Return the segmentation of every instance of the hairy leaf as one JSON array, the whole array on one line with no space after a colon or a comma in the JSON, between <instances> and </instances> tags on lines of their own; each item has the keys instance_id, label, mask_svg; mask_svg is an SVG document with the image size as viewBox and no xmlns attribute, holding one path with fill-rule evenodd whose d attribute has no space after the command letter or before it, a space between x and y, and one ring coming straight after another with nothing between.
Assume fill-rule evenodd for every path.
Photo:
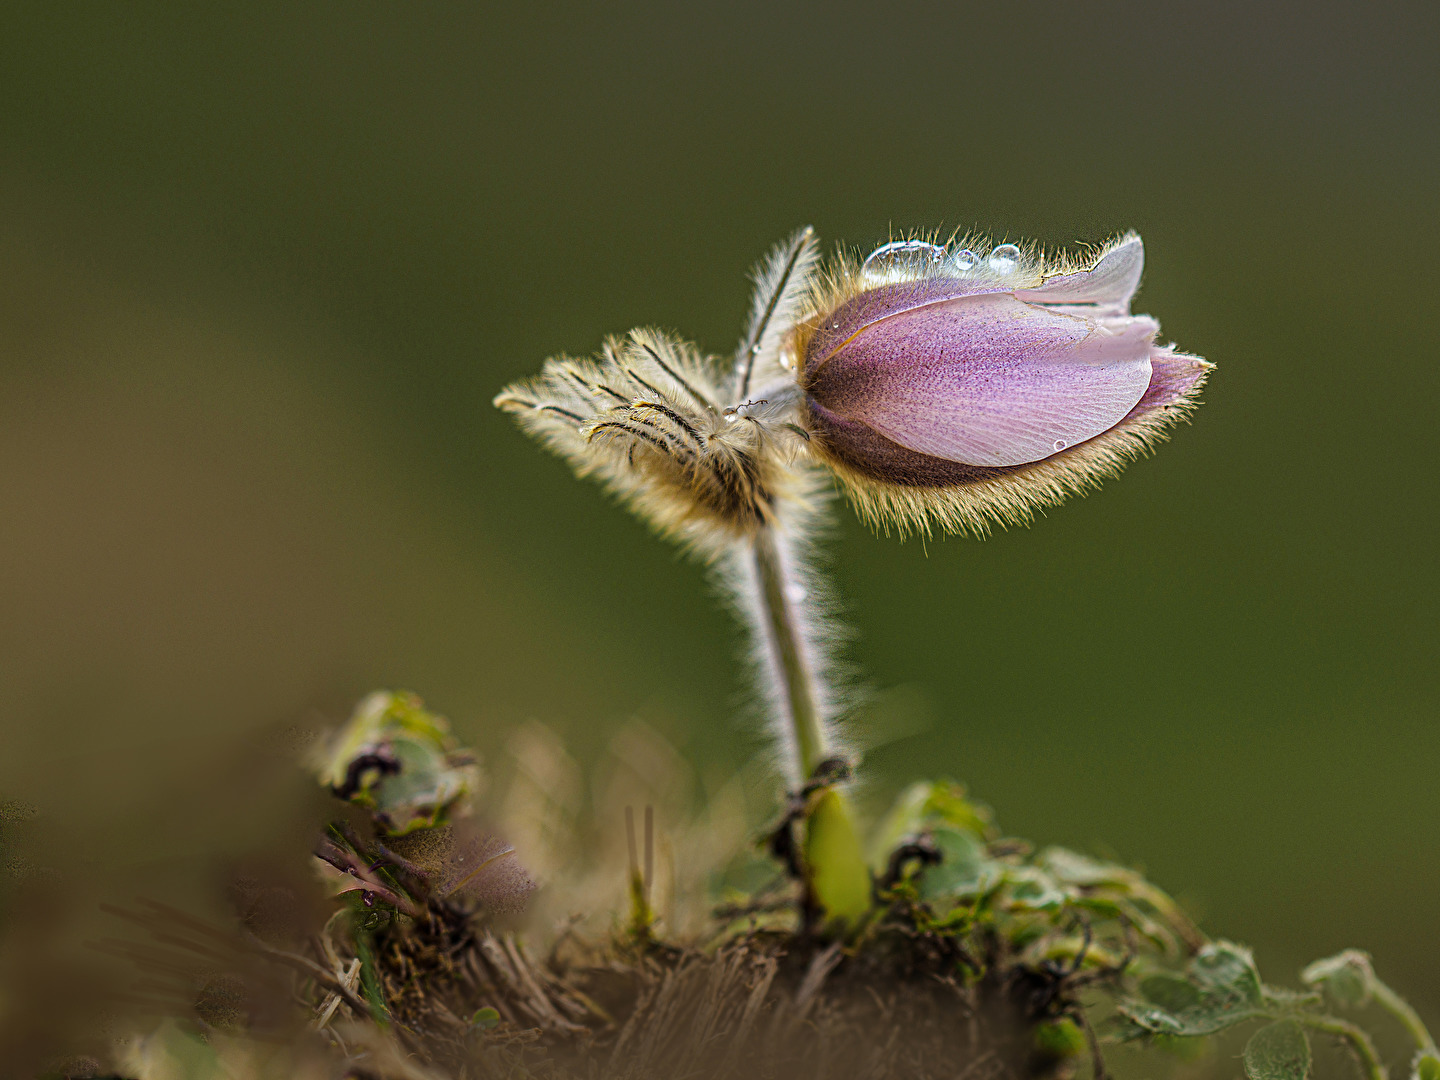
<instances>
[{"instance_id":1,"label":"hairy leaf","mask_svg":"<svg viewBox=\"0 0 1440 1080\"><path fill-rule=\"evenodd\" d=\"M1192 982L1183 978L1166 974L1157 974L1145 978L1139 985L1140 992L1148 1002L1172 1013L1182 1013L1199 1005L1201 1001L1201 990Z\"/></svg>"},{"instance_id":2,"label":"hairy leaf","mask_svg":"<svg viewBox=\"0 0 1440 1080\"><path fill-rule=\"evenodd\" d=\"M1238 1003L1227 1003L1202 1000L1199 1004L1191 1008L1175 1012L1140 1002L1128 1001L1119 1005L1119 1012L1131 1024L1122 1026L1122 1038L1128 1039L1150 1034L1182 1036L1196 1036L1212 1034L1243 1022L1265 1016L1263 1009Z\"/></svg>"},{"instance_id":3,"label":"hairy leaf","mask_svg":"<svg viewBox=\"0 0 1440 1080\"><path fill-rule=\"evenodd\" d=\"M1225 941L1218 941L1205 945L1190 964L1190 974L1199 985L1207 999L1220 999L1257 1005L1261 1004L1264 998L1262 983L1249 949Z\"/></svg>"},{"instance_id":4,"label":"hairy leaf","mask_svg":"<svg viewBox=\"0 0 1440 1080\"><path fill-rule=\"evenodd\" d=\"M1251 1037L1244 1051L1245 1071L1250 1080L1305 1080L1311 1065L1311 1054L1308 1039L1301 1025L1293 1019L1284 1019L1263 1027Z\"/></svg>"}]
</instances>

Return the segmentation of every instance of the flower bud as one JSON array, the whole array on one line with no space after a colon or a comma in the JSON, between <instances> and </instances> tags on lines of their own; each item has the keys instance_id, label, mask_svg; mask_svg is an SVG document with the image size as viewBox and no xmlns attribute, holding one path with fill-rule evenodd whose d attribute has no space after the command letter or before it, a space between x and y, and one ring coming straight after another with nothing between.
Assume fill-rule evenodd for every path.
<instances>
[{"instance_id":1,"label":"flower bud","mask_svg":"<svg viewBox=\"0 0 1440 1080\"><path fill-rule=\"evenodd\" d=\"M1143 266L1143 247L1137 235L1115 243L1086 267L1028 266L1017 248L1007 244L982 261L965 249L958 258L912 262L912 270L873 275L863 268L837 280L827 301L797 334L797 355L814 448L838 474L862 514L875 524L927 531L933 522L950 531L985 532L991 522L1019 523L1036 509L1091 486L1152 444L1189 408L1211 364L1155 343L1159 323L1129 311Z\"/></svg>"}]
</instances>

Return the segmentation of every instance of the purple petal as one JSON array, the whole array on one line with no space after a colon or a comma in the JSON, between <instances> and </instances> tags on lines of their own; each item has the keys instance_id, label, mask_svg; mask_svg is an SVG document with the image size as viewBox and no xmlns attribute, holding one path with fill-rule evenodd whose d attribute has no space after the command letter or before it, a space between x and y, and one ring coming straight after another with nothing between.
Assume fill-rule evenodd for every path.
<instances>
[{"instance_id":1,"label":"purple petal","mask_svg":"<svg viewBox=\"0 0 1440 1080\"><path fill-rule=\"evenodd\" d=\"M807 392L820 407L845 419L858 421L903 447L925 455L976 466L1010 466L1040 460L1109 430L1134 408L1150 386L1152 342L1158 326L1148 318L1107 319L1101 323L1022 302L1010 294L993 292L913 306L868 322L824 360L806 365Z\"/></svg>"},{"instance_id":2,"label":"purple petal","mask_svg":"<svg viewBox=\"0 0 1440 1080\"><path fill-rule=\"evenodd\" d=\"M833 353L859 332L879 321L913 309L969 296L1009 291L1009 287L992 281L945 277L933 277L886 285L867 290L840 306L821 323L806 347L807 369L813 369L826 362Z\"/></svg>"},{"instance_id":3,"label":"purple petal","mask_svg":"<svg viewBox=\"0 0 1440 1080\"><path fill-rule=\"evenodd\" d=\"M1035 303L1069 308L1084 305L1083 313L1093 317L1128 316L1131 300L1138 287L1144 264L1143 242L1133 234L1108 251L1088 270L1051 277L1037 288L1016 290L1015 295L1020 299Z\"/></svg>"}]
</instances>

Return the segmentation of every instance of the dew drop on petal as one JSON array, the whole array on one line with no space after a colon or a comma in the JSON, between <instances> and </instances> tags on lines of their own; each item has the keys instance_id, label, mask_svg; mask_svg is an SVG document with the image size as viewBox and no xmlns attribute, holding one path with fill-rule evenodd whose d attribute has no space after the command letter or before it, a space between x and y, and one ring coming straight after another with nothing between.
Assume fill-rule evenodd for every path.
<instances>
[{"instance_id":1,"label":"dew drop on petal","mask_svg":"<svg viewBox=\"0 0 1440 1080\"><path fill-rule=\"evenodd\" d=\"M969 249L962 249L953 256L953 262L956 269L963 273L969 273L975 271L981 263L981 257Z\"/></svg>"},{"instance_id":2,"label":"dew drop on petal","mask_svg":"<svg viewBox=\"0 0 1440 1080\"><path fill-rule=\"evenodd\" d=\"M1067 448L1068 444L1066 440L1062 439L1056 439L1053 444L1053 449L1056 451L1061 451Z\"/></svg>"},{"instance_id":3,"label":"dew drop on petal","mask_svg":"<svg viewBox=\"0 0 1440 1080\"><path fill-rule=\"evenodd\" d=\"M1020 249L1015 244L1003 244L993 249L988 257L989 268L994 272L1003 274L1012 272L1019 265L1021 254Z\"/></svg>"},{"instance_id":4,"label":"dew drop on petal","mask_svg":"<svg viewBox=\"0 0 1440 1080\"><path fill-rule=\"evenodd\" d=\"M946 255L945 247L918 240L904 240L885 244L871 252L863 263L862 270L867 273L882 274L899 269L920 268L943 261Z\"/></svg>"}]
</instances>

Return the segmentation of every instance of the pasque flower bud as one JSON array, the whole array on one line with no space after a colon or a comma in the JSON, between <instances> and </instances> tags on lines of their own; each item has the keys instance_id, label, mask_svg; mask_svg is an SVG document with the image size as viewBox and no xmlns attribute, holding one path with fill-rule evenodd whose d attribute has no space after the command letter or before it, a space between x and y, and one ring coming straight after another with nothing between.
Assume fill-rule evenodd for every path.
<instances>
[{"instance_id":1,"label":"pasque flower bud","mask_svg":"<svg viewBox=\"0 0 1440 1080\"><path fill-rule=\"evenodd\" d=\"M876 524L927 530L933 521L950 531L984 531L993 519L1007 524L1025 520L1034 509L1091 486L1151 444L1189 408L1211 365L1155 343L1159 323L1129 310L1143 267L1143 245L1133 234L1111 245L1089 264L1048 267L1006 244L985 258L911 240L885 246L861 266L837 272L797 332L794 348L814 451L838 474L862 514Z\"/></svg>"}]
</instances>

